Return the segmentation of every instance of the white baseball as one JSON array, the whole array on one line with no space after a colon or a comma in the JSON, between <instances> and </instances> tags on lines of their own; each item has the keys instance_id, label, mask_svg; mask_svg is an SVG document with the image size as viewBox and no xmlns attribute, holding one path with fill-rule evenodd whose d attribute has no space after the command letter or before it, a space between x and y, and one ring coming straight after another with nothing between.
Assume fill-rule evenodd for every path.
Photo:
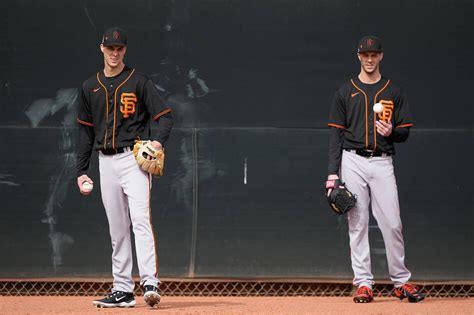
<instances>
[{"instance_id":1,"label":"white baseball","mask_svg":"<svg viewBox=\"0 0 474 315\"><path fill-rule=\"evenodd\" d=\"M380 103L376 103L375 105L374 103L373 110L376 113L381 113L383 110L383 105Z\"/></svg>"},{"instance_id":2,"label":"white baseball","mask_svg":"<svg viewBox=\"0 0 474 315\"><path fill-rule=\"evenodd\" d=\"M90 182L85 181L82 185L83 190L87 191L91 191L93 188L93 184L89 183Z\"/></svg>"}]
</instances>

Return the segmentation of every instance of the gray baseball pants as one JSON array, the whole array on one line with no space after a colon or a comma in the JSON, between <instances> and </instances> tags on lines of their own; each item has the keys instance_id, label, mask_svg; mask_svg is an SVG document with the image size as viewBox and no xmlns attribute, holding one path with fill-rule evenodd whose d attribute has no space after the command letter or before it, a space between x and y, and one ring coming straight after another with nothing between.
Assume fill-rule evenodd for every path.
<instances>
[{"instance_id":1,"label":"gray baseball pants","mask_svg":"<svg viewBox=\"0 0 474 315\"><path fill-rule=\"evenodd\" d=\"M358 287L364 285L371 288L374 283L371 268L370 250L368 233L369 227L369 203L372 207L372 212L382 233L387 255L388 267L391 279L397 288L407 282L412 275L404 264L405 254L396 180L391 156L366 158L344 150L341 165L341 178L349 190L357 196L357 205L348 212L348 219L352 267L354 274L353 284Z\"/></svg>"},{"instance_id":2,"label":"gray baseball pants","mask_svg":"<svg viewBox=\"0 0 474 315\"><path fill-rule=\"evenodd\" d=\"M132 278L132 269L133 265L130 227L132 226L135 239L135 245L137 256L137 260L140 277L140 284L158 286L157 270L158 266L151 216L150 200L151 182L151 176L139 168L131 150L127 148L125 152L113 155L105 155L99 152L99 163L101 194L107 217L112 245L112 251L113 291L134 292L135 283Z\"/></svg>"}]
</instances>

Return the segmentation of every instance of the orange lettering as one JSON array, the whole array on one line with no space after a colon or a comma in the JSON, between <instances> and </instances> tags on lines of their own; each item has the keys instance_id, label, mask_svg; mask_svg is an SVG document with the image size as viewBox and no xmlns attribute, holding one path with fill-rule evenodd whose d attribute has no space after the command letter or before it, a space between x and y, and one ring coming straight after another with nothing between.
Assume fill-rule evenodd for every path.
<instances>
[{"instance_id":1,"label":"orange lettering","mask_svg":"<svg viewBox=\"0 0 474 315\"><path fill-rule=\"evenodd\" d=\"M388 123L391 122L392 117L393 113L394 106L392 101L381 100L380 102L383 106L383 108L382 112L378 114L379 119L382 120L383 120Z\"/></svg>"},{"instance_id":2,"label":"orange lettering","mask_svg":"<svg viewBox=\"0 0 474 315\"><path fill-rule=\"evenodd\" d=\"M123 93L122 92L120 102L121 100L122 105L120 106L120 110L123 115L124 118L128 118L131 114L135 113L135 110L137 101L137 97L135 93Z\"/></svg>"}]
</instances>

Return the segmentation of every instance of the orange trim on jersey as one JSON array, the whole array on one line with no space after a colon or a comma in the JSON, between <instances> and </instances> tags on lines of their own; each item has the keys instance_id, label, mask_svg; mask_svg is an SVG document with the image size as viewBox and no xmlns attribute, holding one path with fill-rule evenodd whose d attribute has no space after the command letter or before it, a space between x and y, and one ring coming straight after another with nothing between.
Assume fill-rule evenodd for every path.
<instances>
[{"instance_id":1,"label":"orange trim on jersey","mask_svg":"<svg viewBox=\"0 0 474 315\"><path fill-rule=\"evenodd\" d=\"M410 123L408 124L404 124L397 126L395 127L397 128L401 128L412 127L415 125Z\"/></svg>"},{"instance_id":2,"label":"orange trim on jersey","mask_svg":"<svg viewBox=\"0 0 474 315\"><path fill-rule=\"evenodd\" d=\"M148 177L149 177L148 182L149 190L148 188L149 198L149 220L151 231L153 238L154 242L154 246L155 264L155 277L158 277L158 259L156 249L156 239L152 222L151 200L151 174L149 174Z\"/></svg>"},{"instance_id":3,"label":"orange trim on jersey","mask_svg":"<svg viewBox=\"0 0 474 315\"><path fill-rule=\"evenodd\" d=\"M135 71L135 69L133 69L129 76L117 87L114 93L114 123L113 127L112 146L114 150L115 148L115 137L116 119L116 102L118 89L128 81Z\"/></svg>"},{"instance_id":4,"label":"orange trim on jersey","mask_svg":"<svg viewBox=\"0 0 474 315\"><path fill-rule=\"evenodd\" d=\"M78 118L77 117L77 122L83 125L89 126L92 127L94 126L94 124L81 120Z\"/></svg>"},{"instance_id":5,"label":"orange trim on jersey","mask_svg":"<svg viewBox=\"0 0 474 315\"><path fill-rule=\"evenodd\" d=\"M374 114L374 145L373 149L376 150L377 145L377 141L376 137L377 135L376 124L376 114ZM378 91L374 97L374 104L378 103L377 102L377 97L382 91L386 89L390 82L390 80L388 80L386 84Z\"/></svg>"},{"instance_id":6,"label":"orange trim on jersey","mask_svg":"<svg viewBox=\"0 0 474 315\"><path fill-rule=\"evenodd\" d=\"M164 110L153 117L153 121L154 119L155 121L162 116L168 113L172 112L172 110L168 108Z\"/></svg>"},{"instance_id":7,"label":"orange trim on jersey","mask_svg":"<svg viewBox=\"0 0 474 315\"><path fill-rule=\"evenodd\" d=\"M352 78L351 81L351 82L354 87L358 90L363 93L365 98L366 114L366 143L365 147L367 150L368 146L368 97L366 93L360 88L357 86L353 80Z\"/></svg>"},{"instance_id":8,"label":"orange trim on jersey","mask_svg":"<svg viewBox=\"0 0 474 315\"><path fill-rule=\"evenodd\" d=\"M333 127L341 129L346 129L346 127L341 125L329 123L327 124L329 127Z\"/></svg>"},{"instance_id":9,"label":"orange trim on jersey","mask_svg":"<svg viewBox=\"0 0 474 315\"><path fill-rule=\"evenodd\" d=\"M108 93L107 89L104 84L100 81L99 76L99 71L96 76L99 83L104 89L106 98L106 113L105 118L106 116L105 128L104 145L103 144L105 150L106 149L107 137L107 133L108 111Z\"/></svg>"}]
</instances>

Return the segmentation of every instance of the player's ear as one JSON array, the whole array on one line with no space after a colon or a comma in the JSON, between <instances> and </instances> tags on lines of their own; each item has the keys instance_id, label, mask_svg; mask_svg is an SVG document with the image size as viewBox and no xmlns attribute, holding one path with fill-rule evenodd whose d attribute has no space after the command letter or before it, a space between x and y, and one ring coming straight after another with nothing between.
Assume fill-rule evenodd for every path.
<instances>
[{"instance_id":1,"label":"player's ear","mask_svg":"<svg viewBox=\"0 0 474 315\"><path fill-rule=\"evenodd\" d=\"M384 56L384 54L382 51L380 54L380 60L381 62Z\"/></svg>"},{"instance_id":2,"label":"player's ear","mask_svg":"<svg viewBox=\"0 0 474 315\"><path fill-rule=\"evenodd\" d=\"M104 52L104 48L103 44L100 44L100 49L103 54Z\"/></svg>"},{"instance_id":3,"label":"player's ear","mask_svg":"<svg viewBox=\"0 0 474 315\"><path fill-rule=\"evenodd\" d=\"M357 58L358 56L359 61L361 61L361 58L360 53L357 53Z\"/></svg>"}]
</instances>

